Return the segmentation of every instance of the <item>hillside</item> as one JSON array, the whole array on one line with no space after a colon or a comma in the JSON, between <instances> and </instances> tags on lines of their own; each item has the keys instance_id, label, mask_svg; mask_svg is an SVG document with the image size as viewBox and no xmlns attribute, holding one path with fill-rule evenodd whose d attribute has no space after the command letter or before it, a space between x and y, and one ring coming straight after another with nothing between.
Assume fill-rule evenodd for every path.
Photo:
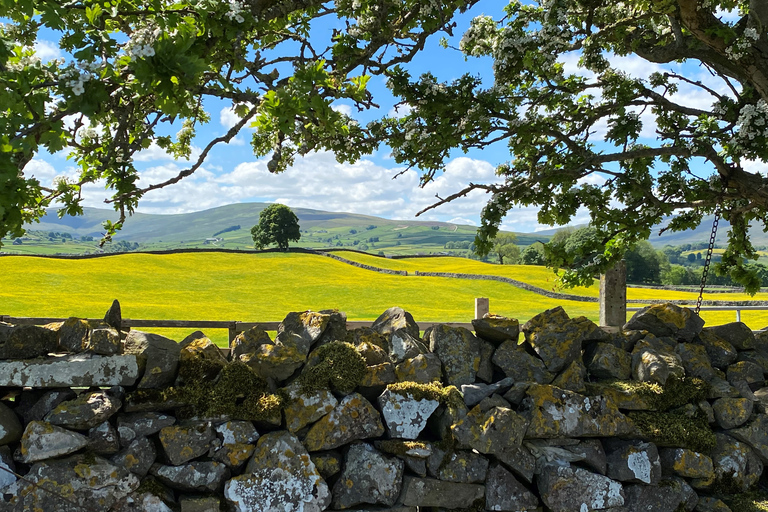
<instances>
[{"instance_id":1,"label":"hillside","mask_svg":"<svg viewBox=\"0 0 768 512\"><path fill-rule=\"evenodd\" d=\"M302 232L302 239L296 246L313 248L346 247L390 254L410 254L444 252L447 242L463 243L465 247L474 241L476 227L440 222L384 219L379 217L339 212L330 212L294 207ZM139 245L139 250L156 250L180 248L211 247L246 250L254 247L249 228L258 223L260 213L268 203L239 203L193 213L170 215L134 214L114 239L115 244L126 242ZM85 208L83 216L58 218L54 209L50 210L39 224L27 225L28 235L21 245L13 247L9 241L4 242L3 251L30 254L71 253L94 252L103 231L101 225L104 220L117 220L117 213L107 209ZM60 236L49 237L50 233L67 233L77 238L84 236L94 236L95 242L62 241ZM529 245L537 240L546 240L550 237L535 234L518 234L518 244ZM215 237L220 240L207 240Z\"/></svg>"}]
</instances>

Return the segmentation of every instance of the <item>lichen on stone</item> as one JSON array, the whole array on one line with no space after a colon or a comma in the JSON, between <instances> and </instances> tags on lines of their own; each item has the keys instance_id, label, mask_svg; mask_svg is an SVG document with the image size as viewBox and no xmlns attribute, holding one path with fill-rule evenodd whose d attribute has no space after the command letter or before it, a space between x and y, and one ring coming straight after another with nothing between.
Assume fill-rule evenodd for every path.
<instances>
[{"instance_id":1,"label":"lichen on stone","mask_svg":"<svg viewBox=\"0 0 768 512\"><path fill-rule=\"evenodd\" d=\"M745 493L737 492L732 496L725 500L727 505L731 508L732 512L768 512L768 494L760 491L754 491Z\"/></svg>"},{"instance_id":2,"label":"lichen on stone","mask_svg":"<svg viewBox=\"0 0 768 512\"><path fill-rule=\"evenodd\" d=\"M318 348L311 354L307 366L298 379L303 392L308 393L322 389L334 389L344 392L351 392L361 383L366 373L366 364L363 358L349 342L333 341Z\"/></svg>"},{"instance_id":3,"label":"lichen on stone","mask_svg":"<svg viewBox=\"0 0 768 512\"><path fill-rule=\"evenodd\" d=\"M671 446L688 448L696 452L708 453L716 446L716 438L703 414L698 414L692 418L681 414L661 412L630 412L629 416L637 428L646 438L660 446Z\"/></svg>"}]
</instances>

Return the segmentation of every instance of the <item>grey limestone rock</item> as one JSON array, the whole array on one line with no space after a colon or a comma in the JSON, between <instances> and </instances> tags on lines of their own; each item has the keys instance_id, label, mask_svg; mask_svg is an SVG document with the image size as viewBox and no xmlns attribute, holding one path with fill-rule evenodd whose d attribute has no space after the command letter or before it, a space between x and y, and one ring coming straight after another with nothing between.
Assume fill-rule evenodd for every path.
<instances>
[{"instance_id":1,"label":"grey limestone rock","mask_svg":"<svg viewBox=\"0 0 768 512\"><path fill-rule=\"evenodd\" d=\"M755 389L758 389L764 385L765 381L763 371L761 367L755 363L750 361L740 361L727 367L727 378L728 382L735 386L737 382L742 381L746 382L750 386L756 385Z\"/></svg>"},{"instance_id":2,"label":"grey limestone rock","mask_svg":"<svg viewBox=\"0 0 768 512\"><path fill-rule=\"evenodd\" d=\"M468 407L472 407L480 402L484 399L496 393L504 393L514 384L514 380L508 377L495 383L489 384L479 383L462 385L460 389L464 398L464 402Z\"/></svg>"},{"instance_id":3,"label":"grey limestone rock","mask_svg":"<svg viewBox=\"0 0 768 512\"><path fill-rule=\"evenodd\" d=\"M662 466L662 471L665 476L675 475L686 478L709 480L714 477L714 466L711 458L705 454L696 452L686 448L664 448L660 450L660 458Z\"/></svg>"},{"instance_id":4,"label":"grey limestone rock","mask_svg":"<svg viewBox=\"0 0 768 512\"><path fill-rule=\"evenodd\" d=\"M657 485L662 477L662 468L657 447L652 443L636 441L613 441L608 443L609 448L606 447L607 467L606 477L623 482L640 483L650 485Z\"/></svg>"},{"instance_id":5,"label":"grey limestone rock","mask_svg":"<svg viewBox=\"0 0 768 512\"><path fill-rule=\"evenodd\" d=\"M400 329L404 329L414 338L419 339L420 330L418 325L411 314L399 307L393 307L388 309L377 318L372 324L371 329L381 334L388 335Z\"/></svg>"},{"instance_id":6,"label":"grey limestone rock","mask_svg":"<svg viewBox=\"0 0 768 512\"><path fill-rule=\"evenodd\" d=\"M194 425L184 425L186 426L175 425L163 427L159 432L158 438L165 454L170 463L176 466L182 464L198 457L208 452L210 443L216 438L215 434L209 423L199 423Z\"/></svg>"},{"instance_id":7,"label":"grey limestone rock","mask_svg":"<svg viewBox=\"0 0 768 512\"><path fill-rule=\"evenodd\" d=\"M555 374L547 370L546 366L542 360L530 354L526 351L524 346L518 345L516 340L508 340L501 344L496 350L493 356L492 360L504 373L508 377L512 378L516 382L533 382L541 384L548 384L554 379Z\"/></svg>"},{"instance_id":8,"label":"grey limestone rock","mask_svg":"<svg viewBox=\"0 0 768 512\"><path fill-rule=\"evenodd\" d=\"M570 319L560 307L544 312L533 318L522 327L526 340L543 361L548 371L559 372L581 356L582 344L588 334L594 331L596 327L594 323L584 317L571 318Z\"/></svg>"},{"instance_id":9,"label":"grey limestone rock","mask_svg":"<svg viewBox=\"0 0 768 512\"><path fill-rule=\"evenodd\" d=\"M109 421L105 421L98 425L89 429L88 434L89 442L88 449L97 454L104 456L115 454L120 449L119 436L116 430Z\"/></svg>"},{"instance_id":10,"label":"grey limestone rock","mask_svg":"<svg viewBox=\"0 0 768 512\"><path fill-rule=\"evenodd\" d=\"M434 479L405 476L403 480L403 488L400 499L401 503L406 506L429 507L443 507L453 509L469 508L477 501L485 497L485 486L477 484L469 484L449 482Z\"/></svg>"},{"instance_id":11,"label":"grey limestone rock","mask_svg":"<svg viewBox=\"0 0 768 512\"><path fill-rule=\"evenodd\" d=\"M85 354L76 354L52 359L13 361L0 361L0 387L22 387L47 388L107 386L131 386L138 380L140 373L136 355L128 355L104 356Z\"/></svg>"},{"instance_id":12,"label":"grey limestone rock","mask_svg":"<svg viewBox=\"0 0 768 512\"><path fill-rule=\"evenodd\" d=\"M497 346L508 340L518 341L520 329L519 320L500 316L487 314L481 319L473 319L472 324L475 332L478 337L492 343Z\"/></svg>"},{"instance_id":13,"label":"grey limestone rock","mask_svg":"<svg viewBox=\"0 0 768 512\"><path fill-rule=\"evenodd\" d=\"M308 355L311 347L318 341L330 322L331 315L312 311L305 311L303 312L292 312L288 314L278 327L277 335L275 340L275 344L293 348L304 356Z\"/></svg>"},{"instance_id":14,"label":"grey limestone rock","mask_svg":"<svg viewBox=\"0 0 768 512\"><path fill-rule=\"evenodd\" d=\"M308 450L315 451L333 449L355 440L381 436L384 432L379 411L359 393L354 393L347 396L338 404L336 408L313 425L304 439L304 443Z\"/></svg>"},{"instance_id":15,"label":"grey limestone rock","mask_svg":"<svg viewBox=\"0 0 768 512\"><path fill-rule=\"evenodd\" d=\"M699 335L698 341L703 345L708 355L713 366L719 369L723 370L736 361L738 356L738 352L734 346L713 332L711 328L705 327Z\"/></svg>"},{"instance_id":16,"label":"grey limestone rock","mask_svg":"<svg viewBox=\"0 0 768 512\"><path fill-rule=\"evenodd\" d=\"M441 461L437 464L432 463L431 471L432 476L445 481L464 483L483 483L486 479L489 465L489 461L483 456L473 451L463 450L457 450L444 454Z\"/></svg>"},{"instance_id":17,"label":"grey limestone rock","mask_svg":"<svg viewBox=\"0 0 768 512\"><path fill-rule=\"evenodd\" d=\"M486 481L486 510L516 512L537 510L540 505L538 498L516 479L513 474L498 463L492 463Z\"/></svg>"},{"instance_id":18,"label":"grey limestone rock","mask_svg":"<svg viewBox=\"0 0 768 512\"><path fill-rule=\"evenodd\" d=\"M126 337L123 350L125 354L134 354L137 358L144 374L138 384L139 389L167 387L175 381L177 374L181 347L175 341L160 335L131 330Z\"/></svg>"},{"instance_id":19,"label":"grey limestone rock","mask_svg":"<svg viewBox=\"0 0 768 512\"><path fill-rule=\"evenodd\" d=\"M421 354L413 358L405 360L397 365L395 369L396 380L401 382L406 381L421 383L429 383L441 379L442 371L442 364L438 356L429 352L428 354Z\"/></svg>"},{"instance_id":20,"label":"grey limestone rock","mask_svg":"<svg viewBox=\"0 0 768 512\"><path fill-rule=\"evenodd\" d=\"M658 336L670 336L684 342L691 342L703 327L704 321L689 308L682 308L676 305L669 303L665 304L657 304L646 307L635 313L622 330L646 330Z\"/></svg>"},{"instance_id":21,"label":"grey limestone rock","mask_svg":"<svg viewBox=\"0 0 768 512\"><path fill-rule=\"evenodd\" d=\"M221 488L223 482L229 478L230 472L227 466L221 463L213 461L194 461L179 465L170 466L154 464L150 470L151 474L164 484L173 489L184 492L214 492Z\"/></svg>"},{"instance_id":22,"label":"grey limestone rock","mask_svg":"<svg viewBox=\"0 0 768 512\"><path fill-rule=\"evenodd\" d=\"M109 512L172 512L172 509L159 497L149 492L134 492L118 501ZM218 512L218 508L217 510L213 512Z\"/></svg>"},{"instance_id":23,"label":"grey limestone rock","mask_svg":"<svg viewBox=\"0 0 768 512\"><path fill-rule=\"evenodd\" d=\"M119 332L113 328L109 327L99 327L92 330L85 350L90 353L107 356L112 355L119 354L122 348L120 336Z\"/></svg>"},{"instance_id":24,"label":"grey limestone rock","mask_svg":"<svg viewBox=\"0 0 768 512\"><path fill-rule=\"evenodd\" d=\"M20 419L12 409L0 401L0 446L15 442L21 438L23 431L22 425Z\"/></svg>"},{"instance_id":25,"label":"grey limestone rock","mask_svg":"<svg viewBox=\"0 0 768 512\"><path fill-rule=\"evenodd\" d=\"M753 411L754 401L744 398L719 398L712 405L715 419L718 425L725 430L736 428L744 424L750 417Z\"/></svg>"},{"instance_id":26,"label":"grey limestone rock","mask_svg":"<svg viewBox=\"0 0 768 512\"><path fill-rule=\"evenodd\" d=\"M308 425L313 423L332 411L338 405L338 401L329 389L320 389L308 392L302 390L301 386L297 381L286 388L288 394L289 400L284 408L286 424L289 431L296 432Z\"/></svg>"},{"instance_id":27,"label":"grey limestone rock","mask_svg":"<svg viewBox=\"0 0 768 512\"><path fill-rule=\"evenodd\" d=\"M327 508L331 501L331 494L327 485L320 475L306 450L294 435L286 431L279 431L263 435L257 443L257 450L247 466L244 474L232 478L225 484L224 493L225 498L234 512L249 512L255 510L266 512L283 512L290 510L297 512L321 512Z\"/></svg>"},{"instance_id":28,"label":"grey limestone rock","mask_svg":"<svg viewBox=\"0 0 768 512\"><path fill-rule=\"evenodd\" d=\"M520 446L529 423L524 417L508 408L500 407L494 407L484 412L479 404L464 417L451 426L451 431L458 447L466 449L474 449L481 453L492 454L501 452L511 447Z\"/></svg>"},{"instance_id":29,"label":"grey limestone rock","mask_svg":"<svg viewBox=\"0 0 768 512\"><path fill-rule=\"evenodd\" d=\"M347 453L343 472L333 489L333 503L335 507L343 509L362 504L392 506L396 501L401 491L404 462L394 457L385 456L371 445L364 443L356 443L351 445Z\"/></svg>"},{"instance_id":30,"label":"grey limestone rock","mask_svg":"<svg viewBox=\"0 0 768 512\"><path fill-rule=\"evenodd\" d=\"M0 359L31 359L47 355L57 350L58 346L58 331L45 326L28 325L12 326L4 336L5 342L0 345Z\"/></svg>"},{"instance_id":31,"label":"grey limestone rock","mask_svg":"<svg viewBox=\"0 0 768 512\"><path fill-rule=\"evenodd\" d=\"M71 454L87 446L88 438L81 434L44 422L33 421L28 424L21 439L20 456L20 461L24 463L31 463Z\"/></svg>"},{"instance_id":32,"label":"grey limestone rock","mask_svg":"<svg viewBox=\"0 0 768 512\"><path fill-rule=\"evenodd\" d=\"M729 435L721 433L716 433L716 446L710 453L714 467L716 479L728 478L736 486L745 492L759 480L764 468L763 463L754 451L745 443L738 441Z\"/></svg>"},{"instance_id":33,"label":"grey limestone rock","mask_svg":"<svg viewBox=\"0 0 768 512\"><path fill-rule=\"evenodd\" d=\"M428 420L432 414L440 405L438 401L425 398L417 399L411 394L403 394L386 389L378 398L378 404L390 437L405 439L416 439L426 426Z\"/></svg>"},{"instance_id":34,"label":"grey limestone rock","mask_svg":"<svg viewBox=\"0 0 768 512\"><path fill-rule=\"evenodd\" d=\"M109 326L118 332L122 331L122 320L121 307L119 301L115 298L106 313L103 320L105 324Z\"/></svg>"},{"instance_id":35,"label":"grey limestone rock","mask_svg":"<svg viewBox=\"0 0 768 512\"><path fill-rule=\"evenodd\" d=\"M762 460L764 463L768 461L768 416L764 415L756 415L749 423L739 428L727 431L727 434L740 441L749 445Z\"/></svg>"},{"instance_id":36,"label":"grey limestone rock","mask_svg":"<svg viewBox=\"0 0 768 512\"><path fill-rule=\"evenodd\" d=\"M757 345L756 337L751 329L747 325L742 322L733 322L707 328L706 330L725 340L738 350L749 350L754 349Z\"/></svg>"},{"instance_id":37,"label":"grey limestone rock","mask_svg":"<svg viewBox=\"0 0 768 512\"><path fill-rule=\"evenodd\" d=\"M154 443L145 437L141 437L134 440L126 447L118 453L112 456L109 460L114 464L124 468L140 477L145 477L157 458L157 452Z\"/></svg>"},{"instance_id":38,"label":"grey limestone rock","mask_svg":"<svg viewBox=\"0 0 768 512\"><path fill-rule=\"evenodd\" d=\"M594 343L586 352L585 357L585 363L587 368L592 376L599 379L610 379L627 380L631 377L632 363L631 355L626 351L610 343L602 342Z\"/></svg>"},{"instance_id":39,"label":"grey limestone rock","mask_svg":"<svg viewBox=\"0 0 768 512\"><path fill-rule=\"evenodd\" d=\"M685 369L686 375L700 378L706 381L710 380L715 374L715 370L712 365L707 351L704 345L693 343L681 343L676 347L675 352L681 357L683 366Z\"/></svg>"},{"instance_id":40,"label":"grey limestone rock","mask_svg":"<svg viewBox=\"0 0 768 512\"><path fill-rule=\"evenodd\" d=\"M544 464L537 480L537 487L541 498L545 505L555 512L567 512L600 510L626 505L625 494L622 484L607 477L579 468L572 467L567 464L553 462Z\"/></svg>"},{"instance_id":41,"label":"grey limestone rock","mask_svg":"<svg viewBox=\"0 0 768 512\"><path fill-rule=\"evenodd\" d=\"M407 359L410 359L424 353L430 352L424 343L415 337L405 328L401 328L392 332L389 341L389 358L392 363L397 364Z\"/></svg>"},{"instance_id":42,"label":"grey limestone rock","mask_svg":"<svg viewBox=\"0 0 768 512\"><path fill-rule=\"evenodd\" d=\"M88 345L90 330L90 326L86 320L72 317L64 321L58 331L59 343L60 348L69 353L79 353L85 350Z\"/></svg>"},{"instance_id":43,"label":"grey limestone rock","mask_svg":"<svg viewBox=\"0 0 768 512\"><path fill-rule=\"evenodd\" d=\"M24 480L19 480L2 491L7 496L11 496L9 501L0 505L4 511L23 512L37 510L64 512L79 512L92 509L94 504L98 504L100 510L108 510L115 504L138 488L139 484L138 477L98 456L86 455L76 455L64 459L48 460L34 464L30 469ZM42 483L52 492L36 492L36 485ZM66 501L61 499L60 495L68 496Z\"/></svg>"},{"instance_id":44,"label":"grey limestone rock","mask_svg":"<svg viewBox=\"0 0 768 512\"><path fill-rule=\"evenodd\" d=\"M480 341L468 330L464 328L455 328L443 325L437 325L429 331L429 334L425 336L429 343L430 351L439 357L442 364L444 382L450 385L459 386L474 383L480 363Z\"/></svg>"},{"instance_id":45,"label":"grey limestone rock","mask_svg":"<svg viewBox=\"0 0 768 512\"><path fill-rule=\"evenodd\" d=\"M692 510L693 507L687 509L686 504L690 504L691 496L687 491L691 488L686 486L683 481L676 481L674 485L660 485L656 486L638 485L628 485L624 488L628 512L676 512L681 510ZM692 503L694 507L697 501L697 497Z\"/></svg>"},{"instance_id":46,"label":"grey limestone rock","mask_svg":"<svg viewBox=\"0 0 768 512\"><path fill-rule=\"evenodd\" d=\"M149 412L123 413L117 415L116 424L121 446L126 446L136 439L152 435L160 431L162 428L174 425L176 421L175 417L168 414L150 411Z\"/></svg>"},{"instance_id":47,"label":"grey limestone rock","mask_svg":"<svg viewBox=\"0 0 768 512\"><path fill-rule=\"evenodd\" d=\"M74 399L62 402L46 415L45 420L52 424L78 430L87 430L100 424L116 414L122 405L121 401L102 391L84 393Z\"/></svg>"}]
</instances>

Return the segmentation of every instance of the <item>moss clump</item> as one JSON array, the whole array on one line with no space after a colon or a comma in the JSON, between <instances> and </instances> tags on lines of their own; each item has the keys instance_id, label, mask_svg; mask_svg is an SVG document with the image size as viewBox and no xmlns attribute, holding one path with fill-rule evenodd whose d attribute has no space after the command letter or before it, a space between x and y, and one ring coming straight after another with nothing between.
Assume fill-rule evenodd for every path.
<instances>
[{"instance_id":1,"label":"moss clump","mask_svg":"<svg viewBox=\"0 0 768 512\"><path fill-rule=\"evenodd\" d=\"M413 399L418 400L424 399L437 401L450 408L459 408L464 406L464 401L460 391L454 386L443 387L442 383L436 382L427 383L407 382L400 382L398 383L390 384L386 387L390 392L401 395L410 395Z\"/></svg>"},{"instance_id":2,"label":"moss clump","mask_svg":"<svg viewBox=\"0 0 768 512\"><path fill-rule=\"evenodd\" d=\"M178 376L184 383L192 383L197 382L202 379L210 381L215 379L227 364L226 361L204 357L202 354L194 354L192 356L180 359L179 364Z\"/></svg>"},{"instance_id":3,"label":"moss clump","mask_svg":"<svg viewBox=\"0 0 768 512\"><path fill-rule=\"evenodd\" d=\"M366 373L366 364L364 359L355 349L354 345L346 342L334 341L318 348L310 357L310 361L317 361L314 365L307 367L298 379L302 392L309 393L322 389L334 389L344 392L351 392L361 383Z\"/></svg>"},{"instance_id":4,"label":"moss clump","mask_svg":"<svg viewBox=\"0 0 768 512\"><path fill-rule=\"evenodd\" d=\"M709 393L710 386L701 379L694 377L684 377L680 378L670 377L664 386L654 382L622 381L617 380L601 381L600 385L612 387L624 393L634 394L644 398L650 407L657 411L662 412L691 403L695 404L705 399ZM588 385L588 391L592 394L599 394L599 387Z\"/></svg>"},{"instance_id":5,"label":"moss clump","mask_svg":"<svg viewBox=\"0 0 768 512\"><path fill-rule=\"evenodd\" d=\"M683 447L702 453L708 453L716 446L716 439L715 435L709 426L706 418L701 413L692 418L679 414L659 412L630 412L629 416L642 434L649 439L660 446Z\"/></svg>"},{"instance_id":6,"label":"moss clump","mask_svg":"<svg viewBox=\"0 0 768 512\"><path fill-rule=\"evenodd\" d=\"M768 512L768 495L764 492L752 491L754 492L741 493L737 493L733 496L725 498L726 504L731 508L732 512Z\"/></svg>"},{"instance_id":7,"label":"moss clump","mask_svg":"<svg viewBox=\"0 0 768 512\"><path fill-rule=\"evenodd\" d=\"M149 493L159 498L164 501L168 496L168 489L153 477L147 476L141 480L139 487L134 492L138 495Z\"/></svg>"}]
</instances>

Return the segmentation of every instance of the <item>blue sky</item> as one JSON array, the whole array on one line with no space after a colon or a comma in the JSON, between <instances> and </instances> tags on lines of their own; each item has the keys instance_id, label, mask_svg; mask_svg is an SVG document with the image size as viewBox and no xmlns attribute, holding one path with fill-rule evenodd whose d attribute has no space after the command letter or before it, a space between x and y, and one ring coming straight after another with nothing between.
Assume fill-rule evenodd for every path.
<instances>
[{"instance_id":1,"label":"blue sky","mask_svg":"<svg viewBox=\"0 0 768 512\"><path fill-rule=\"evenodd\" d=\"M266 167L267 158L256 159L251 152L248 130L244 130L230 145L217 147L202 167L194 175L171 187L151 192L141 200L138 211L148 213L179 213L202 210L236 202L281 202L290 206L366 214L395 219L414 219L414 213L433 203L436 194L443 197L457 191L469 182L494 182L494 167L510 157L503 143L488 149L467 154L456 152L448 163L444 172L425 188L419 188L417 171L409 171L393 179L402 169L390 157L386 147L354 164L338 164L332 154L316 153L297 160L292 168L280 175L269 174ZM457 50L441 48L438 35L428 42L426 50L417 56L407 67L415 75L428 71L445 80L451 80L467 72L482 76L489 86L493 81L490 59L465 59ZM158 148L151 148L138 155L137 167L142 170L140 185L144 186L172 177L187 166L185 161L175 161ZM487 196L479 192L429 212L418 218L476 225ZM25 170L45 183L60 175L73 175L77 172L63 154L37 156ZM362 113L343 103L336 106L363 123L393 111L394 100L388 92L382 77L373 77L369 86L380 109ZM213 120L199 133L200 147L211 138L222 135L237 119L225 103L210 103L205 105ZM458 46L458 42L473 16L488 14L497 19L503 16L499 0L482 0L469 12L458 16L452 46ZM505 229L526 233L549 227L537 224L535 208L513 210L501 225ZM615 60L616 66L636 76L645 76L660 68L639 59L630 57ZM86 186L84 206L104 207L105 194L103 185ZM677 99L692 105L710 107L711 99L682 87ZM37 45L39 56L44 60L60 56L56 42L43 40ZM711 83L711 76L689 64L685 71ZM567 56L566 68L577 73L578 55ZM333 27L323 26L316 29L319 35ZM652 126L648 126L648 137L653 137ZM721 90L723 84L711 84Z\"/></svg>"}]
</instances>

